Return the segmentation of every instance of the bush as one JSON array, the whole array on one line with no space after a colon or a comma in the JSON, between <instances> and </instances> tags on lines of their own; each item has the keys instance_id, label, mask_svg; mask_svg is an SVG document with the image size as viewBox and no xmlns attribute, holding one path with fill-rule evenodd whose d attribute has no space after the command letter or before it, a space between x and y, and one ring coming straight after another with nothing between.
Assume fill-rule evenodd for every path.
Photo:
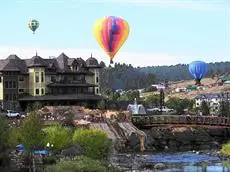
<instances>
[{"instance_id":1,"label":"bush","mask_svg":"<svg viewBox=\"0 0 230 172\"><path fill-rule=\"evenodd\" d=\"M56 157L50 156L46 157L44 157L43 162L45 165L49 165L57 163L56 162Z\"/></svg>"},{"instance_id":2,"label":"bush","mask_svg":"<svg viewBox=\"0 0 230 172\"><path fill-rule=\"evenodd\" d=\"M224 155L230 155L230 142L227 143L223 145L222 144L221 153Z\"/></svg>"},{"instance_id":3,"label":"bush","mask_svg":"<svg viewBox=\"0 0 230 172\"><path fill-rule=\"evenodd\" d=\"M106 172L106 167L100 161L91 159L92 158L84 157L80 157L80 159L76 161L63 161L55 165L49 166L45 169L45 172L75 172L79 171L84 172L82 171L89 172Z\"/></svg>"},{"instance_id":4,"label":"bush","mask_svg":"<svg viewBox=\"0 0 230 172\"><path fill-rule=\"evenodd\" d=\"M107 156L109 149L110 145L111 147L111 142L108 138L105 132L101 130L97 129L77 129L74 133L73 138L73 142L77 144L78 144L84 148L86 155L87 156L94 159L101 159Z\"/></svg>"},{"instance_id":5,"label":"bush","mask_svg":"<svg viewBox=\"0 0 230 172\"><path fill-rule=\"evenodd\" d=\"M44 129L45 135L46 135L45 139L45 143L48 143L53 144L53 148L51 149L58 150L65 148L71 144L72 133L71 132L68 128L62 127L61 125L57 125L55 126L51 126Z\"/></svg>"}]
</instances>

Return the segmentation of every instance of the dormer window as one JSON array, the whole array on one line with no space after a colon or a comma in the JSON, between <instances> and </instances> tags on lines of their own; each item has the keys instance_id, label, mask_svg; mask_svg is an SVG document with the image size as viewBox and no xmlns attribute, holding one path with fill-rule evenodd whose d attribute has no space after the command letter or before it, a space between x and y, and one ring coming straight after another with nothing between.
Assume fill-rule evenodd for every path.
<instances>
[{"instance_id":1,"label":"dormer window","mask_svg":"<svg viewBox=\"0 0 230 172\"><path fill-rule=\"evenodd\" d=\"M51 72L56 72L56 68L54 64L53 63L49 63L48 67L48 71Z\"/></svg>"}]
</instances>

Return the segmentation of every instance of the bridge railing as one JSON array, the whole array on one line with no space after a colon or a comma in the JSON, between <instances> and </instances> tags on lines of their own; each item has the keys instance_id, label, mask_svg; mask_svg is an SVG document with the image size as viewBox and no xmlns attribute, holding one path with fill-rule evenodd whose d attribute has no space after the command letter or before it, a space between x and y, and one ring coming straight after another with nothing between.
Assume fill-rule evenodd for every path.
<instances>
[{"instance_id":1,"label":"bridge railing","mask_svg":"<svg viewBox=\"0 0 230 172\"><path fill-rule=\"evenodd\" d=\"M139 126L151 126L159 124L179 124L198 125L207 125L226 126L230 126L230 118L226 117L205 116L193 116L175 115L151 115L153 116L147 115L135 115L137 116L132 116L132 121L134 125Z\"/></svg>"}]
</instances>

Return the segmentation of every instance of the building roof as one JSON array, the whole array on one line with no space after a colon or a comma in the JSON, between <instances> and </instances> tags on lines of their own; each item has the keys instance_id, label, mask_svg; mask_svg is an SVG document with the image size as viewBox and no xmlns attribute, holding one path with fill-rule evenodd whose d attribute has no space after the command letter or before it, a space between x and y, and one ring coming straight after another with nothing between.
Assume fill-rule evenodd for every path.
<instances>
[{"instance_id":1,"label":"building roof","mask_svg":"<svg viewBox=\"0 0 230 172\"><path fill-rule=\"evenodd\" d=\"M209 99L218 98L216 99L221 98L230 98L230 94L226 93L222 94L223 93L215 93L217 94L213 93L209 93L211 94L201 94L196 96L195 99Z\"/></svg>"},{"instance_id":2,"label":"building roof","mask_svg":"<svg viewBox=\"0 0 230 172\"><path fill-rule=\"evenodd\" d=\"M88 58L85 62L82 58L69 58L66 54L62 53L56 58L49 59L45 59L37 55L37 54L30 59L22 59L18 57L18 56L14 54L10 55L5 59L4 60L0 60L0 71L18 71L22 73L23 73L27 72L29 67L45 67L47 71L51 70L57 72L71 72L71 66L74 65L78 66L78 70L81 71L87 71L87 68L91 68L95 67L96 68L101 67L96 59L92 57Z\"/></svg>"},{"instance_id":3,"label":"building roof","mask_svg":"<svg viewBox=\"0 0 230 172\"><path fill-rule=\"evenodd\" d=\"M101 67L98 63L97 59L92 56L92 55L91 53L91 57L89 57L86 61L86 63L87 67L92 68L101 68Z\"/></svg>"},{"instance_id":4,"label":"building roof","mask_svg":"<svg viewBox=\"0 0 230 172\"><path fill-rule=\"evenodd\" d=\"M91 94L63 94L59 95L51 95L35 96L26 96L18 100L21 101L40 101L45 100L43 101L50 100L57 100L55 101L62 100L102 100L103 98L102 96Z\"/></svg>"}]
</instances>

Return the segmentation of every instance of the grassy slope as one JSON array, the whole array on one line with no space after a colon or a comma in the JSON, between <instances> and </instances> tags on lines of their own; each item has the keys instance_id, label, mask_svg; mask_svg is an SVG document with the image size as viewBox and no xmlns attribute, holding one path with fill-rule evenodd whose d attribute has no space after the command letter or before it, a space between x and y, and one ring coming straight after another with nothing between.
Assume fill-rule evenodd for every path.
<instances>
[{"instance_id":1,"label":"grassy slope","mask_svg":"<svg viewBox=\"0 0 230 172\"><path fill-rule=\"evenodd\" d=\"M175 83L170 83L169 86L169 90L166 94L166 102L169 97L173 97L186 98L193 99L196 95L200 94L213 93L219 93L225 91L230 91L230 84L225 84L221 86L219 86L216 84L217 78L211 79L213 78L203 78L201 82L203 86L202 86L204 90L199 90L191 91L184 93L177 93L173 92L176 88L187 87L187 85L192 84L192 85L194 84L194 80L188 80L182 81ZM154 92L156 93L150 92L146 92L148 93L144 93L140 94L144 97L145 97L152 94L159 94L159 92Z\"/></svg>"}]
</instances>

